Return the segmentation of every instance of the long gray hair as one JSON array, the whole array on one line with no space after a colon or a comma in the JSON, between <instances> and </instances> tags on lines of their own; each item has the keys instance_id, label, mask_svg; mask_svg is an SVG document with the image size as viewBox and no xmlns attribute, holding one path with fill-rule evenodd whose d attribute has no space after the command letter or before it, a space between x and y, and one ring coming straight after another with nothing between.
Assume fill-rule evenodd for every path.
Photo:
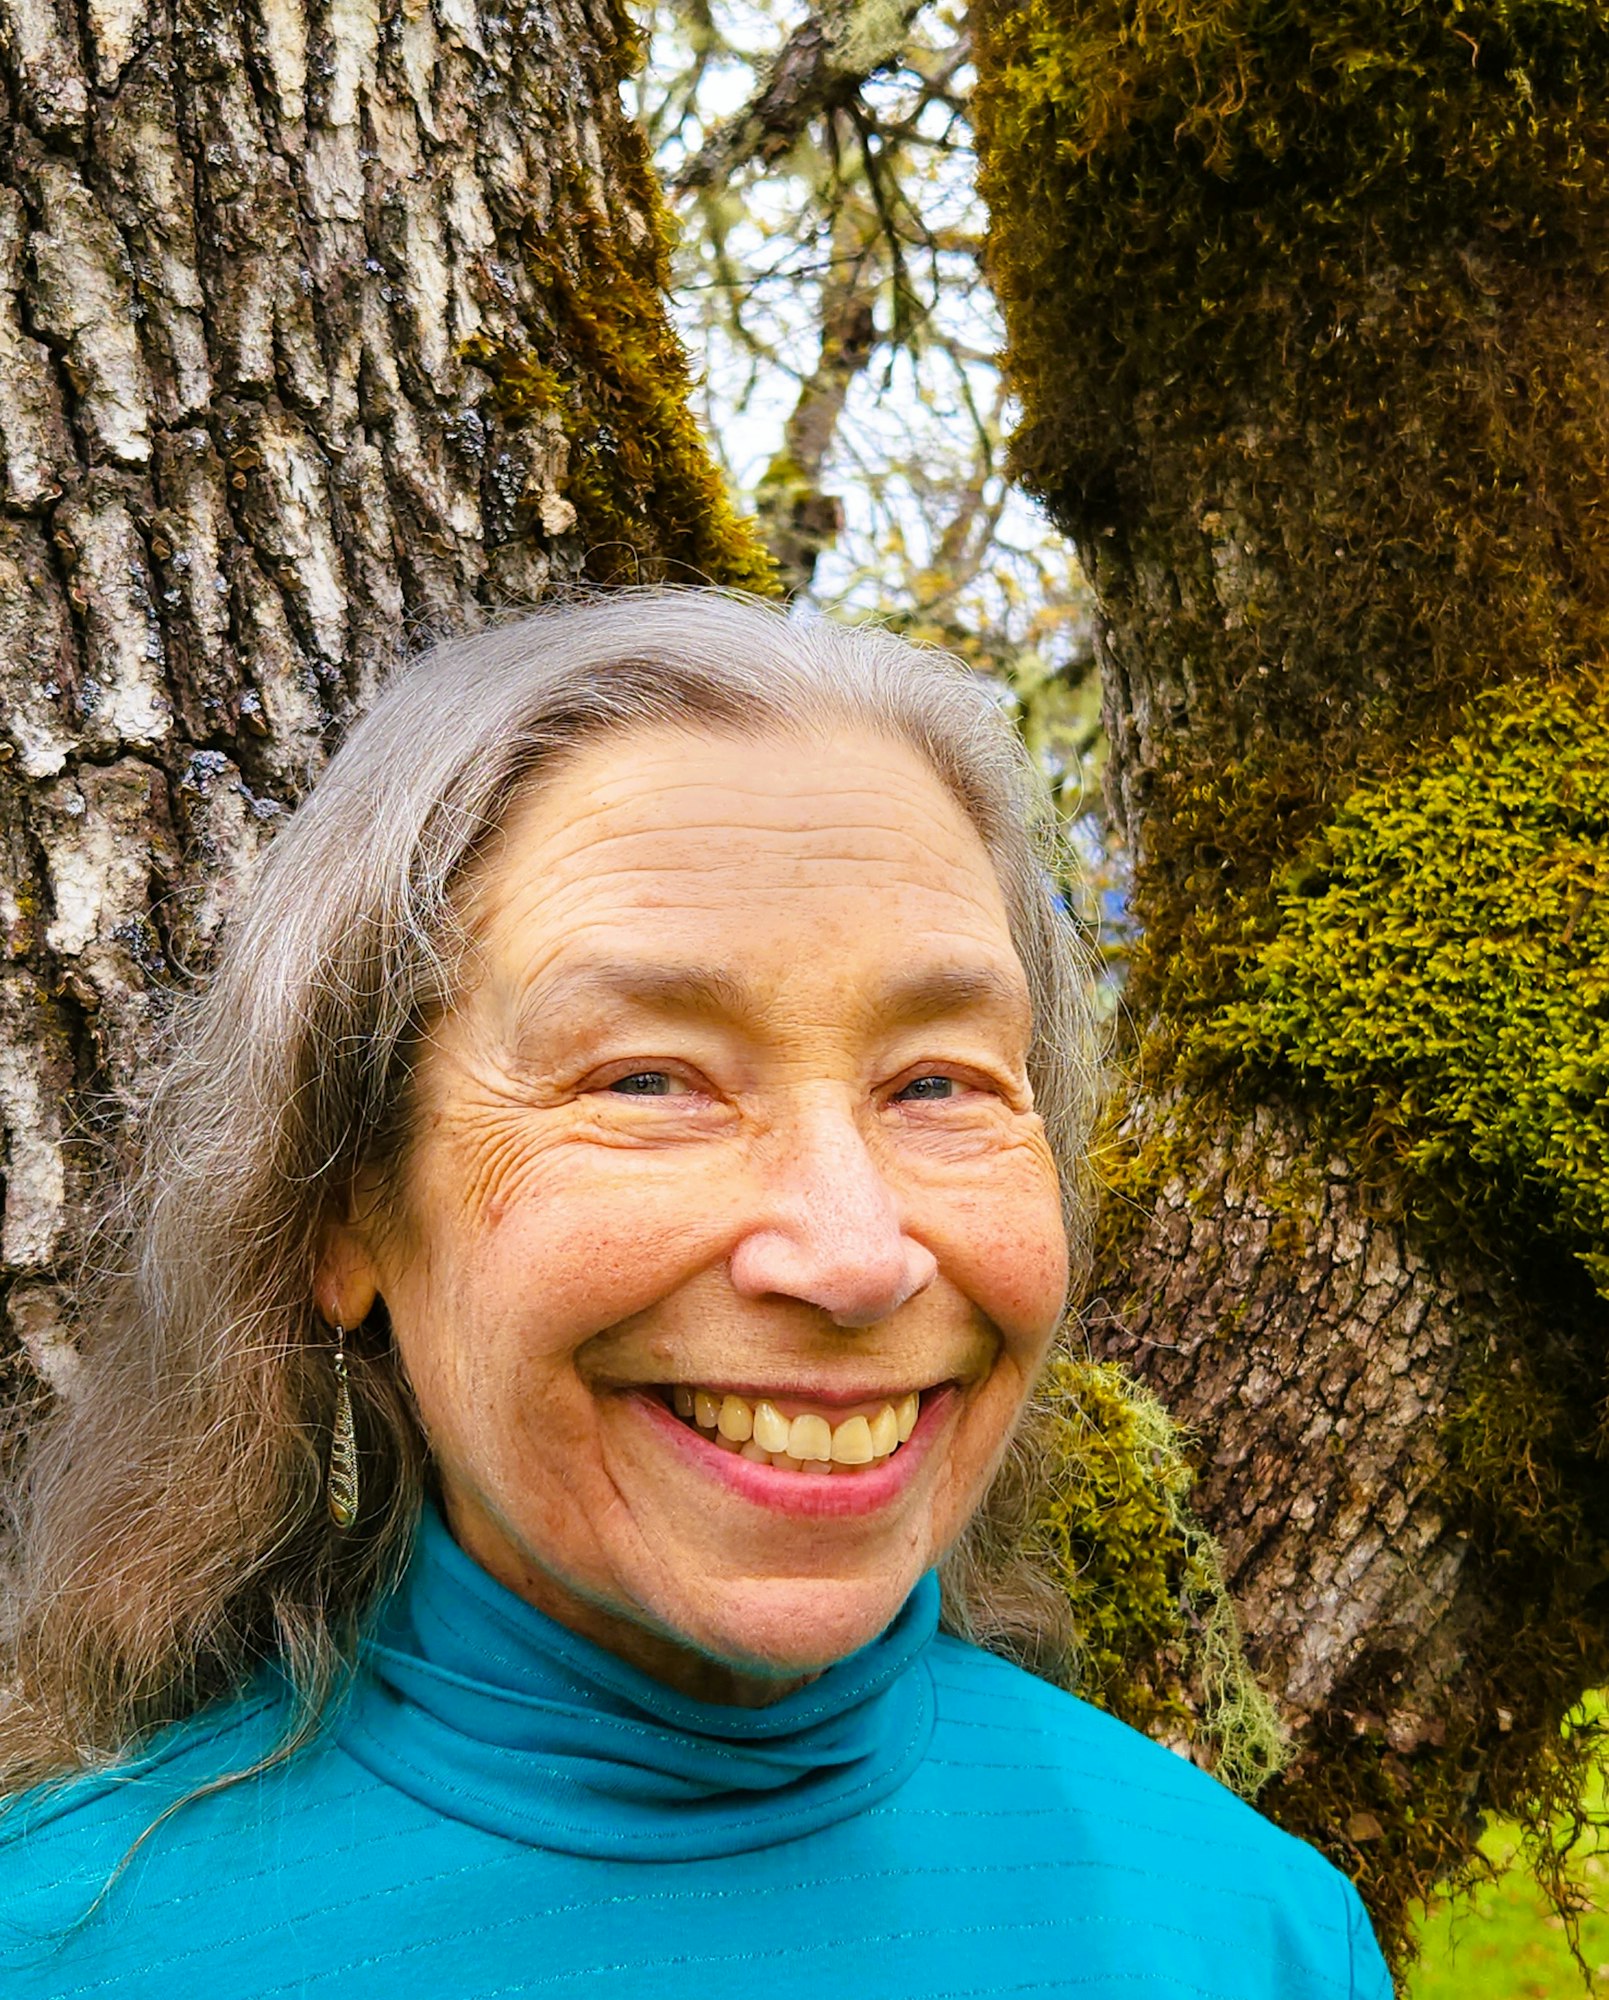
<instances>
[{"instance_id":1,"label":"long gray hair","mask_svg":"<svg viewBox=\"0 0 1609 2000\"><path fill-rule=\"evenodd\" d=\"M156 1729L243 1685L267 1657L279 1660L297 1697L279 1757L312 1738L347 1680L363 1625L402 1572L422 1501L428 1455L379 1312L356 1336L350 1362L363 1474L360 1518L344 1534L330 1526L322 1489L335 1395L329 1335L312 1303L320 1223L360 1166L391 1170L407 1147L410 1069L424 1025L454 1003L465 886L515 800L585 742L655 722L745 736L859 725L911 746L971 816L994 861L1035 1008L1030 1078L1059 1163L1077 1260L1090 1207L1084 1174L1098 1078L1089 957L1055 896L1056 833L1029 761L988 686L955 663L876 630L799 623L767 605L711 591L633 592L557 606L425 653L397 673L269 848L204 990L181 1003L137 1113L138 1155L77 1306L83 1364L74 1389L15 1446L6 1703L0 1711L0 1793L119 1758ZM1019 1547L1033 1476L1021 1445L946 1573L950 1625L1052 1670L1065 1641L1065 1592L1025 1572Z\"/></svg>"}]
</instances>

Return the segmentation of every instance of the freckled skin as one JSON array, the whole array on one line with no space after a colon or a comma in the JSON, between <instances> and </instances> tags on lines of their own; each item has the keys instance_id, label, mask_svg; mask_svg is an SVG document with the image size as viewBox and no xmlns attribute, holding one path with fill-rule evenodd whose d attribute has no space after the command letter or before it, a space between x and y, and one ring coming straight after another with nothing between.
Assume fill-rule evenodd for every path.
<instances>
[{"instance_id":1,"label":"freckled skin","mask_svg":"<svg viewBox=\"0 0 1609 2000\"><path fill-rule=\"evenodd\" d=\"M514 813L483 867L470 912L480 945L473 984L432 1035L417 1076L419 1114L401 1223L331 1225L317 1278L322 1308L352 1325L383 1295L429 1439L452 1529L467 1552L518 1594L672 1685L711 1700L763 1703L874 1637L957 1535L982 1495L1063 1308L1068 1273L1054 1166L1026 1081L1029 1002L991 862L966 816L914 753L868 734L748 741L655 728L592 746ZM915 1479L883 1509L843 1520L794 1519L732 1492L668 1442L632 1391L677 1382L901 1393L953 1379L962 1390ZM915 1013L895 1003L897 982L959 968L978 974L978 989ZM712 970L727 983L713 996L654 983L667 967Z\"/></svg>"}]
</instances>

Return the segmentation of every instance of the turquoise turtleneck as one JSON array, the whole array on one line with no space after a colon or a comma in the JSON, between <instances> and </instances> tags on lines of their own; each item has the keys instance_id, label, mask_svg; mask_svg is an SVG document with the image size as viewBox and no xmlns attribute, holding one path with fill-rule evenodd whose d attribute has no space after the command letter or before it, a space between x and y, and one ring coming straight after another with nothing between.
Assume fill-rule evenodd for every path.
<instances>
[{"instance_id":1,"label":"turquoise turtleneck","mask_svg":"<svg viewBox=\"0 0 1609 2000\"><path fill-rule=\"evenodd\" d=\"M1279 1832L1199 1771L1087 1705L937 1631L938 1586L926 1577L879 1639L773 1706L753 1711L676 1695L514 1597L459 1550L435 1510L425 1512L408 1578L374 1629L353 1695L325 1738L284 1765L186 1804L150 1835L92 1913L85 1913L129 1847L171 1802L270 1748L285 1717L276 1681L175 1728L134 1765L19 1800L1 1825L0 1992L8 2000L401 2000L586 1995L586 2000L804 2000L861 1986L880 2000L976 2000L1009 1993L1075 2000L1389 2000L1390 1985L1353 1889L1315 1853Z\"/></svg>"}]
</instances>

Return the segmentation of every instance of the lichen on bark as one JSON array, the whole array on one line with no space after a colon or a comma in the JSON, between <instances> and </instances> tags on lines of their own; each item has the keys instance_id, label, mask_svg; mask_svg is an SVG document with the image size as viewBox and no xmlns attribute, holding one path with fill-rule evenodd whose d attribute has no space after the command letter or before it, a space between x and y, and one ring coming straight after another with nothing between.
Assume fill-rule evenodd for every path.
<instances>
[{"instance_id":1,"label":"lichen on bark","mask_svg":"<svg viewBox=\"0 0 1609 2000\"><path fill-rule=\"evenodd\" d=\"M1076 1686L1080 1693L1197 1760L1243 1796L1253 1796L1288 1762L1288 1744L1276 1711L1247 1663L1238 1621L1223 1579L1221 1550L1189 1509L1194 1476L1186 1454L1186 1435L1158 1400L1116 1365L1063 1356L1055 1358L1039 1394L1047 1422L1041 1501L1029 1530L1039 1558L1067 1592L1076 1624Z\"/></svg>"}]
</instances>

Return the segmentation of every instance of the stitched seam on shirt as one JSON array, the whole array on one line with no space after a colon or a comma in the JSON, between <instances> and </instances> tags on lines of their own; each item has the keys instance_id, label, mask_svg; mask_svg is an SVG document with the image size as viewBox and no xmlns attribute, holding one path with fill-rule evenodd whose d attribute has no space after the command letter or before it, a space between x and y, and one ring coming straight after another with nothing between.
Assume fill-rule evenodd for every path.
<instances>
[{"instance_id":1,"label":"stitched seam on shirt","mask_svg":"<svg viewBox=\"0 0 1609 2000\"><path fill-rule=\"evenodd\" d=\"M943 1993L925 1996L923 2000L995 2000L998 1995L1047 1991L1060 1992L1072 1987L1099 1986L1104 1992L1116 1984L1164 1983L1164 1993L1197 1995L1197 2000L1245 2000L1241 1993L1227 1994L1221 1989L1209 1989L1181 1981L1175 1974L1142 1972L1122 1973L1107 1972L1093 1975L1065 1975L1049 1980L949 1990Z\"/></svg>"},{"instance_id":2,"label":"stitched seam on shirt","mask_svg":"<svg viewBox=\"0 0 1609 2000\"><path fill-rule=\"evenodd\" d=\"M1198 1804L1199 1795L1194 1785L1173 1790L1161 1786L1135 1782L1099 1768L1082 1768L1058 1761L1053 1767L1056 1773L1076 1783L1109 1786L1125 1797L1136 1795L1158 1798L1173 1806ZM923 1760L928 1766L962 1770L1019 1771L1039 1779L1045 1775L1048 1766L1031 1763L998 1763L946 1758L934 1755ZM1247 1804L1215 1778L1212 1782L1215 1790L1225 1793L1221 1805L1234 1801L1242 1806ZM1209 1776L1192 1767L1198 1777ZM1246 1806L1255 1815L1255 1807Z\"/></svg>"},{"instance_id":3,"label":"stitched seam on shirt","mask_svg":"<svg viewBox=\"0 0 1609 2000\"><path fill-rule=\"evenodd\" d=\"M862 1883L1087 1871L1170 1883L1176 1878L1130 1864L1100 1859L1061 1858L1053 1860L995 1864L966 1862L936 1867L902 1867L876 1871L852 1870L845 1873L769 1884L740 1884L728 1889L646 1891L633 1895L589 1896L472 1925L425 1941L428 1946L450 1945L606 1907L614 1911L642 1906L738 1902L800 1891L824 1891ZM501 1857L388 1884L328 1906L316 1915L340 1914L344 1920L361 1908L393 1896L412 1896L505 1864ZM1271 1894L1236 1884L1214 1884L1211 1891L1272 1909L1279 1906ZM258 1938L268 1938L276 1931L297 1930L309 1917L306 1911L254 1932ZM229 1888L235 1896L276 1871L271 1868L230 1879ZM203 1944L163 1960L165 1970L206 1955L215 1947ZM520 1846L505 1859L510 1866L526 1865L534 1850ZM76 1995L92 1993L117 1982L103 1979L71 1990ZM172 1901L150 1905L154 1913L172 1907Z\"/></svg>"},{"instance_id":4,"label":"stitched seam on shirt","mask_svg":"<svg viewBox=\"0 0 1609 2000\"><path fill-rule=\"evenodd\" d=\"M588 1730L609 1730L640 1743L656 1744L669 1734L696 1741L701 1761L752 1764L756 1754L756 1747L741 1743L730 1744L667 1725L645 1724L595 1711L586 1711ZM544 1697L521 1696L514 1691L498 1690L499 1695L511 1695L513 1704L523 1712L534 1712L535 1704L540 1703L549 1711L565 1707ZM437 1726L456 1736L483 1743L470 1732L455 1728L428 1709L423 1710ZM509 1746L515 1754L540 1755L539 1746L513 1746ZM467 1681L461 1676L454 1676L455 1685L479 1690L485 1685ZM402 1693L397 1698L415 1707L423 1706ZM364 1726L355 1710L352 1725L360 1729ZM761 1756L766 1746L764 1739L756 1739ZM440 1674L451 1670L437 1669Z\"/></svg>"},{"instance_id":5,"label":"stitched seam on shirt","mask_svg":"<svg viewBox=\"0 0 1609 2000\"><path fill-rule=\"evenodd\" d=\"M1012 1709L1016 1714L1024 1711L1041 1712L1048 1707L1069 1704L1087 1711L1115 1729L1127 1728L1086 1699L1055 1688L1049 1682L1035 1682L1027 1688L993 1686L976 1678L954 1679L942 1678L942 1665L935 1662L935 1680L942 1693L962 1698L969 1706L982 1700ZM996 1659L994 1663L1005 1669L1005 1663Z\"/></svg>"},{"instance_id":6,"label":"stitched seam on shirt","mask_svg":"<svg viewBox=\"0 0 1609 2000\"><path fill-rule=\"evenodd\" d=\"M1066 1870L1088 1870L1136 1877L1140 1880L1176 1880L1134 1864L1064 1857L1052 1860L981 1864L973 1862L876 1870L854 1869L838 1874L766 1884L745 1884L730 1889L645 1891L630 1895L610 1894L606 1901L611 1909L683 1902L721 1902L796 1892L801 1889L826 1891L869 1882L897 1882L956 1876L1019 1875ZM393 1894L410 1894L474 1874L483 1867L504 1865L504 1856L495 1861L481 1860L429 1876L399 1881L328 1906L327 1913L345 1912ZM543 1920L580 1913L598 1906L593 1898L584 1898L513 1916L454 1934L453 1938L479 1936L497 1929L514 1927L535 1917ZM1273 1909L1276 1900L1265 1892L1233 1885L1212 1885L1214 1893L1226 1893ZM231 1879L231 1888L237 1891L276 1872L270 1868ZM506 1861L515 1866L524 1864L532 1850L521 1848ZM153 1911L172 1909L190 1896L148 1905Z\"/></svg>"},{"instance_id":7,"label":"stitched seam on shirt","mask_svg":"<svg viewBox=\"0 0 1609 2000\"><path fill-rule=\"evenodd\" d=\"M896 1809L899 1813L913 1816L946 1818L1020 1818L1059 1815L1072 1816L1075 1809L1067 1805L1037 1808L1002 1808L997 1811L918 1806L906 1803ZM1286 1858L1280 1851L1285 1843L1271 1840L1268 1845L1224 1841L1214 1836L1210 1842L1216 1854L1243 1856L1266 1862L1277 1856L1283 1862ZM1161 1822L1138 1821L1104 1810L1100 1815L1101 1826L1121 1827L1150 1836L1166 1830ZM868 1809L868 1817L884 1815L890 1808L878 1806Z\"/></svg>"},{"instance_id":8,"label":"stitched seam on shirt","mask_svg":"<svg viewBox=\"0 0 1609 2000\"><path fill-rule=\"evenodd\" d=\"M736 1963L746 1965L797 1957L796 1943L765 1950L746 1946L732 1952L693 1954L581 1966L545 1976L526 1975L512 1985L478 1989L476 2000L501 2000L501 1996L532 1991L611 1974L655 1975ZM817 1952L859 1950L880 1945L995 1937L1075 1929L1094 1923L1116 1924L1128 1929L1142 1928L1134 1919L1084 1916L1033 1917L1018 1922L939 1929L929 1928L873 1932L854 1937L817 1938L813 1943ZM446 1941L432 1938L380 1955L350 1961L293 1982L259 1990L255 2000L272 2000L272 1996L292 1991L303 1992L331 1978L342 1978L382 1965L393 1966L415 1954ZM1218 1942L1201 1934L1147 1920L1142 1927L1199 1944ZM1268 1961L1310 1977L1311 1966L1276 1952ZM78 1988L58 1996L56 2000L71 2000L92 1989ZM1336 1992L1342 1991L1331 1976L1320 1972L1318 1977ZM1234 2000L1234 1996L1209 1996L1207 2000Z\"/></svg>"},{"instance_id":9,"label":"stitched seam on shirt","mask_svg":"<svg viewBox=\"0 0 1609 2000\"><path fill-rule=\"evenodd\" d=\"M416 1840L421 1829L415 1825L371 1833L342 1846L323 1848L305 1858L322 1868L338 1861L344 1856L374 1853L389 1842ZM142 1908L151 1912L177 1912L186 1905L211 1898L217 1894L218 1882L214 1879L194 1889L156 1901L142 1900ZM283 1877L286 1863L277 1861L229 1878L230 1888L236 1892L247 1891L252 1885ZM331 1913L349 1908L351 1898L327 1907ZM475 1866L487 1866L486 1857L479 1861L455 1872L467 1872ZM274 1830L276 1837L281 1830L276 1823ZM411 1881L407 1886L413 1888L419 1885ZM447 1879L445 1875L427 1880Z\"/></svg>"},{"instance_id":10,"label":"stitched seam on shirt","mask_svg":"<svg viewBox=\"0 0 1609 2000\"><path fill-rule=\"evenodd\" d=\"M334 1797L316 1796L293 1802L275 1802L276 1826L282 1826L296 1817L344 1805L373 1793L377 1780L364 1769L365 1784ZM82 1884L92 1877L104 1877L104 1864L98 1861L93 1864L81 1863L77 1871L43 1880L36 1878L34 1885L42 1893ZM161 1853L166 1860L197 1849L211 1847L218 1837L216 1828L204 1832L188 1834L184 1839L163 1839ZM54 1822L39 1831L41 1848L70 1833L81 1840L83 1829ZM254 1791L273 1780L271 1773L247 1782ZM162 1806L154 1799L149 1802L153 1819ZM419 1826L398 1829L399 1833L418 1834ZM422 1814L430 1810L414 1801L417 1810ZM113 1836L122 1843L125 1834L117 1833ZM239 1787L237 1797L245 1790Z\"/></svg>"},{"instance_id":11,"label":"stitched seam on shirt","mask_svg":"<svg viewBox=\"0 0 1609 2000\"><path fill-rule=\"evenodd\" d=\"M205 1728L163 1747L160 1751L139 1751L123 1765L83 1773L40 1809L47 1816L30 1827L25 1809L0 1817L0 1849L24 1841L48 1843L51 1838L67 1831L63 1823L68 1816L93 1804L131 1792L136 1783L192 1748L203 1748L230 1733L274 1705L275 1697L264 1697Z\"/></svg>"}]
</instances>

